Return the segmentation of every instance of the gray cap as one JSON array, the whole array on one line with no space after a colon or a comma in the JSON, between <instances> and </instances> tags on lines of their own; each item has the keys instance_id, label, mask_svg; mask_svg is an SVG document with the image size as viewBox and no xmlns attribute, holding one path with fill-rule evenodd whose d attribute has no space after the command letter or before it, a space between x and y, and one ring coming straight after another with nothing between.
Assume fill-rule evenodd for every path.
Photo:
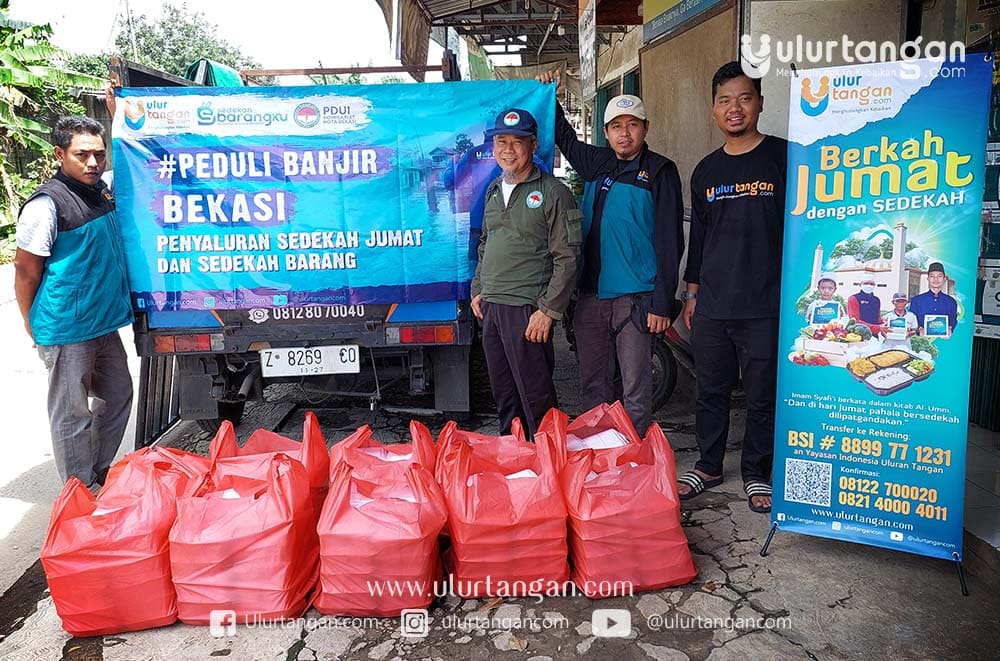
<instances>
[{"instance_id":1,"label":"gray cap","mask_svg":"<svg viewBox=\"0 0 1000 661\"><path fill-rule=\"evenodd\" d=\"M620 95L611 99L607 105L604 114L604 125L606 125L619 116L630 115L642 120L647 120L644 104L639 97L632 95Z\"/></svg>"},{"instance_id":2,"label":"gray cap","mask_svg":"<svg viewBox=\"0 0 1000 661\"><path fill-rule=\"evenodd\" d=\"M908 300L907 294L903 292L895 292L892 297L893 302L900 300Z\"/></svg>"}]
</instances>

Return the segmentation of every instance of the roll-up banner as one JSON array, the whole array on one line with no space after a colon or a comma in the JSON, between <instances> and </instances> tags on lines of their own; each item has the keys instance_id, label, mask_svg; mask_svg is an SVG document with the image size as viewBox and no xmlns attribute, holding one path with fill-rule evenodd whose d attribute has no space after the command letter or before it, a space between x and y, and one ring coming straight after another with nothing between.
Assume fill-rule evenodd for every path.
<instances>
[{"instance_id":1,"label":"roll-up banner","mask_svg":"<svg viewBox=\"0 0 1000 661\"><path fill-rule=\"evenodd\" d=\"M789 128L789 162L784 240L772 523L784 530L944 558L961 558L970 370L978 246L992 58L970 53L964 62L920 60L799 71L792 83Z\"/></svg>"}]
</instances>

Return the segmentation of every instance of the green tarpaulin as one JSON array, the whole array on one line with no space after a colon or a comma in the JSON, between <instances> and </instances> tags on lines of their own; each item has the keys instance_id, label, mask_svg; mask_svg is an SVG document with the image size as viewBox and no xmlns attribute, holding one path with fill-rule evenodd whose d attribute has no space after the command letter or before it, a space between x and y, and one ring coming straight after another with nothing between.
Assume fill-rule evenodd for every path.
<instances>
[{"instance_id":1,"label":"green tarpaulin","mask_svg":"<svg viewBox=\"0 0 1000 661\"><path fill-rule=\"evenodd\" d=\"M202 58L192 63L188 68L184 77L200 85L218 87L237 87L245 85L237 70L206 58Z\"/></svg>"}]
</instances>

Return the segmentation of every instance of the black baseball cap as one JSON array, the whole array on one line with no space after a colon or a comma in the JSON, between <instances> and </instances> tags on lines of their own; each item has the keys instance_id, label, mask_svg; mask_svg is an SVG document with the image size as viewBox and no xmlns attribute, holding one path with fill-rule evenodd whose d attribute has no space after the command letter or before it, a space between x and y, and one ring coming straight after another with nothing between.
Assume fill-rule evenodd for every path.
<instances>
[{"instance_id":1,"label":"black baseball cap","mask_svg":"<svg viewBox=\"0 0 1000 661\"><path fill-rule=\"evenodd\" d=\"M494 128L485 130L485 138L490 139L497 135L536 136L537 132L537 124L535 118L526 110L518 108L509 108L498 115L495 121Z\"/></svg>"}]
</instances>

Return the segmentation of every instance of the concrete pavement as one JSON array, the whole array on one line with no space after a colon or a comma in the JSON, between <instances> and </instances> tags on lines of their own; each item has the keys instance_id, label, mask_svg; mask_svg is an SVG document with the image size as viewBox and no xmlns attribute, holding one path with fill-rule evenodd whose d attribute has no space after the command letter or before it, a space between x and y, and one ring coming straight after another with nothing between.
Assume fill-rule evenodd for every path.
<instances>
[{"instance_id":1,"label":"concrete pavement","mask_svg":"<svg viewBox=\"0 0 1000 661\"><path fill-rule=\"evenodd\" d=\"M685 528L700 574L693 584L657 592L592 601L582 596L500 600L443 598L430 609L427 638L404 638L398 619L343 621L308 612L305 620L290 628L238 628L233 635L214 639L207 628L178 624L155 630L76 640L63 631L35 560L45 532L49 506L59 489L51 462L44 408L44 369L24 337L13 301L2 300L0 314L8 367L0 381L0 411L9 427L0 468L0 574L5 592L0 601L0 659L238 659L357 659L364 660L485 658L490 659L683 659L720 661L743 659L994 659L1000 646L1000 594L981 576L969 575L970 597L962 597L952 563L868 547L784 533L777 534L766 559L758 554L768 529L768 517L750 513L740 489L737 451L727 454L726 483L683 507ZM328 442L341 439L362 423L371 423L383 440L405 439L406 415L347 407L334 402L318 412ZM677 454L680 472L694 465L690 378L682 373L675 399L658 415ZM562 405L571 414L579 412L576 374L571 357L559 341L557 381ZM259 424L285 417L286 405L266 404L239 429L243 436ZM202 452L207 448L207 434L182 433L173 444ZM495 434L496 417L480 414L463 427ZM290 415L279 431L294 437L300 428L302 409ZM628 617L624 638L601 637L602 627L620 627ZM733 439L742 436L742 412L736 412L732 429ZM437 432L444 420L431 418L424 420ZM9 292L8 281L0 280L0 292ZM7 267L0 267L0 278L8 275Z\"/></svg>"}]
</instances>

